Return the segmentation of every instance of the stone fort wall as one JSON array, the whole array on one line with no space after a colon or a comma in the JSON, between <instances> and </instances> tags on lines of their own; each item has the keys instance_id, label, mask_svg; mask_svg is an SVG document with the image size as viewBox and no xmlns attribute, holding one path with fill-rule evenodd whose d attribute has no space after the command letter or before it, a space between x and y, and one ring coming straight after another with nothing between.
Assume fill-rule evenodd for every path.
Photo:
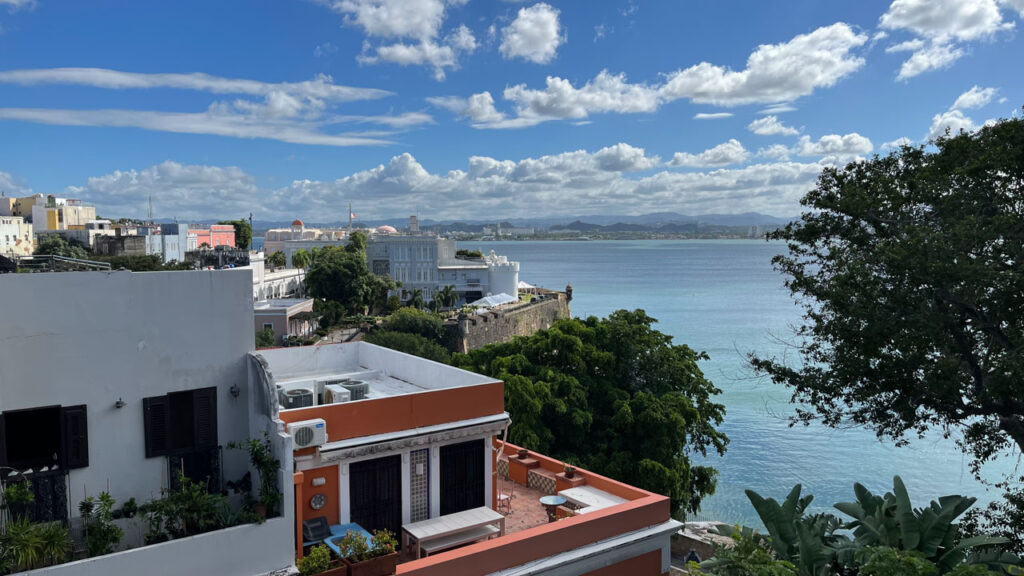
<instances>
[{"instance_id":1,"label":"stone fort wall","mask_svg":"<svg viewBox=\"0 0 1024 576\"><path fill-rule=\"evenodd\" d=\"M529 336L538 331L550 328L557 320L570 317L569 296L562 292L543 292L528 304L505 310L489 311L479 315L468 315L460 317L454 322L446 323L446 346L450 351L464 353L491 344L508 341L517 336Z\"/></svg>"}]
</instances>

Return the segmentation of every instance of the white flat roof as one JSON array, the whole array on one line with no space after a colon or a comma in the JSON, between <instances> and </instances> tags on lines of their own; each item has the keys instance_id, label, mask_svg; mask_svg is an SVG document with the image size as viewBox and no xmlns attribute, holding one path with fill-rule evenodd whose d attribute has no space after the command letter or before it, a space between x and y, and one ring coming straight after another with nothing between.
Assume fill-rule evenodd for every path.
<instances>
[{"instance_id":1,"label":"white flat roof","mask_svg":"<svg viewBox=\"0 0 1024 576\"><path fill-rule=\"evenodd\" d=\"M265 359L275 384L285 389L306 388L315 389L317 381L346 378L366 382L370 386L365 400L408 394L493 383L496 379L364 342L268 349L256 352Z\"/></svg>"}]
</instances>

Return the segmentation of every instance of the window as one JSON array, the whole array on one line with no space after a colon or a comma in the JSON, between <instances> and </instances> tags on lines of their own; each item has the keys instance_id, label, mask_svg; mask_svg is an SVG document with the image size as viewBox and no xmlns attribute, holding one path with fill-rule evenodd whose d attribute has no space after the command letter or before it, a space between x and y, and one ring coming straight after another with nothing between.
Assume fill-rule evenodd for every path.
<instances>
[{"instance_id":1,"label":"window","mask_svg":"<svg viewBox=\"0 0 1024 576\"><path fill-rule=\"evenodd\" d=\"M171 393L164 396L150 397L143 400L145 430L145 441L146 457L152 457L186 453L214 447L218 445L217 430L217 416L216 387L210 387L191 391Z\"/></svg>"},{"instance_id":2,"label":"window","mask_svg":"<svg viewBox=\"0 0 1024 576\"><path fill-rule=\"evenodd\" d=\"M86 405L64 407L52 406L21 410L7 411L0 414L0 465L22 470L57 465L67 468L80 468L88 466L88 433Z\"/></svg>"},{"instance_id":3,"label":"window","mask_svg":"<svg viewBox=\"0 0 1024 576\"><path fill-rule=\"evenodd\" d=\"M271 323L265 323L264 322L263 327L264 330L269 329L273 330L273 324Z\"/></svg>"}]
</instances>

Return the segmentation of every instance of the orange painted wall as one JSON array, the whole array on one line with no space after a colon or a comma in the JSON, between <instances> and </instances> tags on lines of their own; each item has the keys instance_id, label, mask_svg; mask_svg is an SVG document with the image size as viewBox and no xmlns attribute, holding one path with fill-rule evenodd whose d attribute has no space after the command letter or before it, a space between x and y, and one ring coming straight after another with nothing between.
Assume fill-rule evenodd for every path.
<instances>
[{"instance_id":1,"label":"orange painted wall","mask_svg":"<svg viewBox=\"0 0 1024 576\"><path fill-rule=\"evenodd\" d=\"M301 509L303 518L308 519L320 516L325 516L330 524L338 524L340 513L338 465L332 465L320 468L307 470L303 472L304 479L302 487L302 496ZM327 504L320 510L314 510L310 505L310 499L316 494L324 494L327 498ZM313 487L314 478L323 478L327 481L324 485Z\"/></svg>"},{"instance_id":2,"label":"orange painted wall","mask_svg":"<svg viewBox=\"0 0 1024 576\"><path fill-rule=\"evenodd\" d=\"M504 394L502 381L486 384L395 396L364 401L328 405L281 412L279 417L286 423L321 418L327 422L328 441L334 441L442 424L504 413Z\"/></svg>"},{"instance_id":3,"label":"orange painted wall","mask_svg":"<svg viewBox=\"0 0 1024 576\"><path fill-rule=\"evenodd\" d=\"M548 557L632 531L661 523L670 519L670 506L668 497L651 495L640 499L590 513L543 525L426 558L399 565L396 574L411 576L468 576L489 573L521 565L530 561Z\"/></svg>"},{"instance_id":4,"label":"orange painted wall","mask_svg":"<svg viewBox=\"0 0 1024 576\"><path fill-rule=\"evenodd\" d=\"M582 576L618 576L626 574L633 576L654 576L662 574L661 567L661 552L656 550L604 568L586 573Z\"/></svg>"}]
</instances>

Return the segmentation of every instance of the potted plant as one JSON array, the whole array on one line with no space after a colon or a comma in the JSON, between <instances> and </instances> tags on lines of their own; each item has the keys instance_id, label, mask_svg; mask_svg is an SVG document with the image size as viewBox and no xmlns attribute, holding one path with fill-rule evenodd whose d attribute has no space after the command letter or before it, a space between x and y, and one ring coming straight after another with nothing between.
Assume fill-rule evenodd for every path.
<instances>
[{"instance_id":1,"label":"potted plant","mask_svg":"<svg viewBox=\"0 0 1024 576\"><path fill-rule=\"evenodd\" d=\"M263 441L250 438L243 442L230 442L227 448L247 450L251 464L256 470L260 480L260 499L253 504L254 511L263 518L276 515L282 500L282 494L278 488L277 477L280 461L274 457L269 438L265 433Z\"/></svg>"},{"instance_id":2,"label":"potted plant","mask_svg":"<svg viewBox=\"0 0 1024 576\"><path fill-rule=\"evenodd\" d=\"M576 468L569 464L565 464L564 469L564 477L570 479L575 477Z\"/></svg>"},{"instance_id":3,"label":"potted plant","mask_svg":"<svg viewBox=\"0 0 1024 576\"><path fill-rule=\"evenodd\" d=\"M34 495L27 480L21 480L7 485L3 493L3 502L10 512L12 517L17 518L29 515L30 506L34 500Z\"/></svg>"},{"instance_id":4,"label":"potted plant","mask_svg":"<svg viewBox=\"0 0 1024 576\"><path fill-rule=\"evenodd\" d=\"M321 544L312 547L309 553L298 562L298 566L301 576L309 576L319 574L327 576L347 576L348 572L348 566L340 561L332 564L329 551L326 545Z\"/></svg>"},{"instance_id":5,"label":"potted plant","mask_svg":"<svg viewBox=\"0 0 1024 576\"><path fill-rule=\"evenodd\" d=\"M349 530L345 536L337 541L343 560L348 567L350 576L386 576L394 574L397 566L397 541L393 533L387 530L374 530L369 544L363 533Z\"/></svg>"},{"instance_id":6,"label":"potted plant","mask_svg":"<svg viewBox=\"0 0 1024 576\"><path fill-rule=\"evenodd\" d=\"M523 460L527 458L529 454L529 450L524 448L521 448L517 450L517 455L518 459Z\"/></svg>"}]
</instances>

